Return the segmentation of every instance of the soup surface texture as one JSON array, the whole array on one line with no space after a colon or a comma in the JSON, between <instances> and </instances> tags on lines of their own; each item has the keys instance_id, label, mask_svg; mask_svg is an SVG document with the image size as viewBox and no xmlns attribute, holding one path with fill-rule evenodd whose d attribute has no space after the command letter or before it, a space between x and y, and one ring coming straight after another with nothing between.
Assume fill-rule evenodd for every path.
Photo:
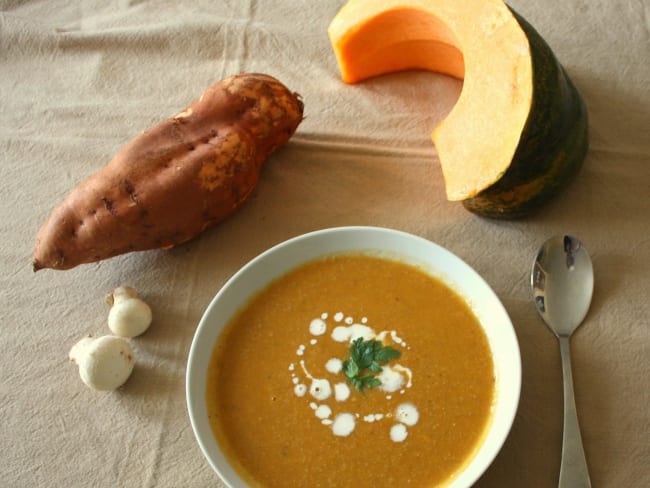
<instances>
[{"instance_id":1,"label":"soup surface texture","mask_svg":"<svg viewBox=\"0 0 650 488\"><path fill-rule=\"evenodd\" d=\"M249 485L269 488L318 487L431 487L443 484L469 460L489 423L494 392L494 368L486 336L467 304L446 285L417 268L395 260L361 254L336 255L303 265L271 283L254 297L231 319L216 343L209 367L206 401L213 433L232 464ZM353 345L371 345L373 340L400 352L373 367L360 370L355 377L374 376L374 384L359 391L347 377L356 372L350 360Z\"/></svg>"}]
</instances>

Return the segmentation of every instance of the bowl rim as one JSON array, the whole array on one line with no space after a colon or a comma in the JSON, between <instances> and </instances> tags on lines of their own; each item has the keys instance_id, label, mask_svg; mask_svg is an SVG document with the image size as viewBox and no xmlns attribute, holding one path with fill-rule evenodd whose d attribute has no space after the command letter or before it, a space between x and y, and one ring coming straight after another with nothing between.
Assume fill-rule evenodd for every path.
<instances>
[{"instance_id":1,"label":"bowl rim","mask_svg":"<svg viewBox=\"0 0 650 488\"><path fill-rule=\"evenodd\" d=\"M207 417L205 402L205 375L214 344L234 312L244 305L251 296L274 280L303 263L340 252L378 251L416 265L424 265L425 271L439 278L465 299L478 317L489 341L495 369L495 403L490 421L480 445L463 466L454 474L447 488L471 487L494 461L510 432L518 409L521 390L521 356L515 329L502 302L486 281L467 263L455 254L432 241L414 234L386 227L366 226L342 226L321 229L294 236L270 247L247 262L224 283L206 307L193 337L188 356L185 379L186 404L193 432L205 458L227 487L236 488L248 486L228 460L215 439ZM221 317L219 306L227 295L237 296L236 300L227 307L232 312ZM487 313L499 323L499 341L496 343L495 330L486 330ZM466 289L459 289L462 276L473 283L472 294L478 296L479 300L468 297ZM440 260L431 268L431 260L414 257L424 249ZM463 273L461 278L453 278L444 270ZM246 278L257 273L263 277L254 281ZM329 243L327 250L319 251L322 242ZM347 242L363 241L365 245L351 245ZM247 293L237 295L240 287ZM475 308L487 304L487 310ZM507 390L501 389L504 383L508 386ZM213 325L217 314L217 326Z\"/></svg>"}]
</instances>

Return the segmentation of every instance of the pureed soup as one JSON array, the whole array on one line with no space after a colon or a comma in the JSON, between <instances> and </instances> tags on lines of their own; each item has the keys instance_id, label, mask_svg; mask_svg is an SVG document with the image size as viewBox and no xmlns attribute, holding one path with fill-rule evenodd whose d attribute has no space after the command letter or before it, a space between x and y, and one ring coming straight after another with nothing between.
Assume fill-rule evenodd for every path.
<instances>
[{"instance_id":1,"label":"pureed soup","mask_svg":"<svg viewBox=\"0 0 650 488\"><path fill-rule=\"evenodd\" d=\"M212 430L227 458L249 485L271 488L338 487L433 487L445 483L469 461L486 430L490 418L494 392L494 369L487 338L468 305L446 285L415 267L402 262L360 254L330 256L301 266L276 280L251 299L227 325L214 348L207 377L207 407Z\"/></svg>"}]
</instances>

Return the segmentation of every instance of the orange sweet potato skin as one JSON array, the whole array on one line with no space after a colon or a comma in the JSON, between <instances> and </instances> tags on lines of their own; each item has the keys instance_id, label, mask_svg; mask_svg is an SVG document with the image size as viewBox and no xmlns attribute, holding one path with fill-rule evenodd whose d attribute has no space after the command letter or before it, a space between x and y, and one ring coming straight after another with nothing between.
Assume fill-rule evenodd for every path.
<instances>
[{"instance_id":1,"label":"orange sweet potato skin","mask_svg":"<svg viewBox=\"0 0 650 488\"><path fill-rule=\"evenodd\" d=\"M243 74L226 78L209 88L183 111L146 131L126 144L105 167L75 188L53 212L38 233L33 258L33 268L69 269L83 263L95 262L132 251L174 247L195 237L209 227L228 217L249 198L257 183L263 163L275 150L285 144L294 133L303 117L303 104L298 95L290 91L276 79L264 74Z\"/></svg>"}]
</instances>

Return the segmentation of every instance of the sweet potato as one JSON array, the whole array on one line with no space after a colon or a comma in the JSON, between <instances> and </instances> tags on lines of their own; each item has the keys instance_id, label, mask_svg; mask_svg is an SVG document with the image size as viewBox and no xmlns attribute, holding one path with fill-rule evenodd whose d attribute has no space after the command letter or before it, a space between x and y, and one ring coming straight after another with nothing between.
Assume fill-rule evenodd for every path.
<instances>
[{"instance_id":1,"label":"sweet potato","mask_svg":"<svg viewBox=\"0 0 650 488\"><path fill-rule=\"evenodd\" d=\"M298 95L290 91L276 79L264 74L243 74L227 78L210 87L184 110L141 134L126 144L105 167L75 188L53 212L38 233L33 258L33 268L69 269L83 263L95 262L132 251L174 247L195 237L209 227L228 217L249 198L258 181L261 168L265 160L292 136L303 117L303 103Z\"/></svg>"}]
</instances>

